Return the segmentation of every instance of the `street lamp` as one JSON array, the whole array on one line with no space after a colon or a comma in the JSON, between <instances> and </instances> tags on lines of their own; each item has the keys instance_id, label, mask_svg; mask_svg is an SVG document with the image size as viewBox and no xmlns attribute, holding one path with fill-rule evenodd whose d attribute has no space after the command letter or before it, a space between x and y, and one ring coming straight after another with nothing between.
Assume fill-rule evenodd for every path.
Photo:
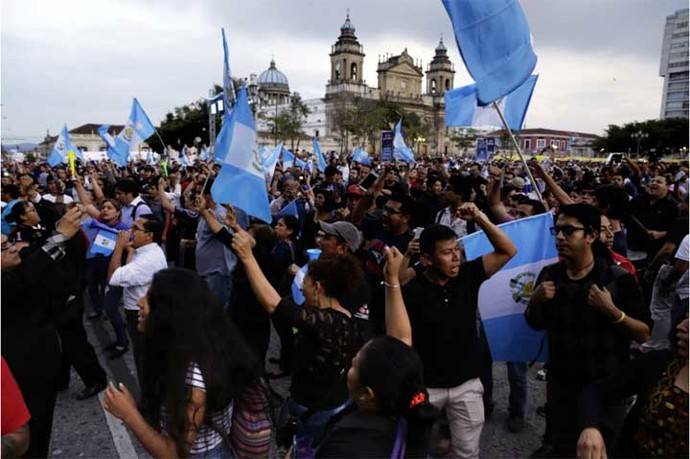
<instances>
[{"instance_id":1,"label":"street lamp","mask_svg":"<svg viewBox=\"0 0 690 459\"><path fill-rule=\"evenodd\" d=\"M632 136L630 137L637 141L637 147L636 154L639 158L640 149L640 145L642 140L648 138L649 134L640 130L630 135Z\"/></svg>"}]
</instances>

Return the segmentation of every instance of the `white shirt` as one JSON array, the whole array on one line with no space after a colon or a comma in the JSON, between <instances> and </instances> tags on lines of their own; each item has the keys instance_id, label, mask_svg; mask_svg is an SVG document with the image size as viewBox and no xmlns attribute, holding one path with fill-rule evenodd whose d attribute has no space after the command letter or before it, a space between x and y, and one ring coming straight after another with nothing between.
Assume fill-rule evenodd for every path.
<instances>
[{"instance_id":1,"label":"white shirt","mask_svg":"<svg viewBox=\"0 0 690 459\"><path fill-rule=\"evenodd\" d=\"M680 299L684 301L690 296L690 288L689 283L690 281L689 272L687 269L679 281L676 288L676 292ZM681 260L688 261L690 248L689 245L689 237L687 234L682 241L674 257Z\"/></svg>"},{"instance_id":2,"label":"white shirt","mask_svg":"<svg viewBox=\"0 0 690 459\"><path fill-rule=\"evenodd\" d=\"M57 197L49 193L42 196L43 199L52 203L56 203ZM63 199L63 203L65 204L69 204L73 202L73 198L67 195L64 194L62 195Z\"/></svg>"},{"instance_id":3,"label":"white shirt","mask_svg":"<svg viewBox=\"0 0 690 459\"><path fill-rule=\"evenodd\" d=\"M135 250L134 255L130 263L120 267L115 270L110 280L109 285L123 287L123 302L125 310L139 310L137 302L141 297L145 296L151 283L155 273L168 267L165 255L161 248L155 243L150 243Z\"/></svg>"}]
</instances>

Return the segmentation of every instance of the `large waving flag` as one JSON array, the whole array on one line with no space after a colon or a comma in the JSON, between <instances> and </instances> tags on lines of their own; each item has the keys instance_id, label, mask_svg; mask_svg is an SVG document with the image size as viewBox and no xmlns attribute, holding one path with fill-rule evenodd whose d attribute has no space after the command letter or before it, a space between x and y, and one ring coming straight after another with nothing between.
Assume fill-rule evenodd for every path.
<instances>
[{"instance_id":1,"label":"large waving flag","mask_svg":"<svg viewBox=\"0 0 690 459\"><path fill-rule=\"evenodd\" d=\"M530 76L535 67L537 58L532 47L530 32L526 17L518 0L442 0L452 23L457 44L467 69L477 84L477 97L481 105L486 105L514 91Z\"/></svg>"},{"instance_id":2,"label":"large waving flag","mask_svg":"<svg viewBox=\"0 0 690 459\"><path fill-rule=\"evenodd\" d=\"M270 222L271 218L263 168L256 144L256 133L254 120L249 106L246 87L242 87L238 92L236 104L230 115L225 115L221 130L217 137L215 147L215 157L222 165L221 169L211 188L211 192L215 201L219 203L229 203L266 222Z\"/></svg>"},{"instance_id":3,"label":"large waving flag","mask_svg":"<svg viewBox=\"0 0 690 459\"><path fill-rule=\"evenodd\" d=\"M402 120L401 118L395 126L393 144L394 148L393 155L394 159L403 161L409 164L414 162L415 164L414 155L411 149L406 146L402 133Z\"/></svg>"},{"instance_id":4,"label":"large waving flag","mask_svg":"<svg viewBox=\"0 0 690 459\"><path fill-rule=\"evenodd\" d=\"M155 132L155 128L136 98L133 100L129 118L124 128L118 135L115 140L115 145L113 149L111 159L116 162L119 166L126 166L130 153L136 145L150 137Z\"/></svg>"},{"instance_id":5,"label":"large waving flag","mask_svg":"<svg viewBox=\"0 0 690 459\"><path fill-rule=\"evenodd\" d=\"M67 127L65 124L57 139L47 159L48 164L52 167L54 167L62 163L68 163L68 153L72 151L83 161L84 159L83 154L77 147L72 144Z\"/></svg>"},{"instance_id":6,"label":"large waving flag","mask_svg":"<svg viewBox=\"0 0 690 459\"><path fill-rule=\"evenodd\" d=\"M445 92L445 126L478 127L503 127L500 116L492 106L480 106L477 97L476 83ZM523 84L514 91L501 99L498 104L511 130L521 131L525 117L538 76L532 74Z\"/></svg>"},{"instance_id":7,"label":"large waving flag","mask_svg":"<svg viewBox=\"0 0 690 459\"><path fill-rule=\"evenodd\" d=\"M353 150L352 160L361 164L364 165L370 166L372 162L372 158L370 157L368 153L358 146Z\"/></svg>"},{"instance_id":8,"label":"large waving flag","mask_svg":"<svg viewBox=\"0 0 690 459\"><path fill-rule=\"evenodd\" d=\"M229 115L231 111L230 94L234 100L235 94L233 82L230 75L229 56L227 44L224 29L224 28L221 29L222 35L223 49L224 53L223 68L223 102L225 114Z\"/></svg>"},{"instance_id":9,"label":"large waving flag","mask_svg":"<svg viewBox=\"0 0 690 459\"><path fill-rule=\"evenodd\" d=\"M327 165L326 160L321 150L318 140L314 137L312 139L312 143L313 149L317 159L317 165L320 172L324 173Z\"/></svg>"},{"instance_id":10,"label":"large waving flag","mask_svg":"<svg viewBox=\"0 0 690 459\"><path fill-rule=\"evenodd\" d=\"M549 229L553 224L553 217L550 212L499 225L501 229L507 234L518 249L517 255L512 259L497 273L483 283L479 292L479 308L494 361L545 361L548 351L545 333L535 331L529 327L524 318L524 312L535 286L536 278L543 267L558 261L555 237L551 234ZM476 232L461 239L468 259L473 259L494 250L484 232Z\"/></svg>"},{"instance_id":11,"label":"large waving flag","mask_svg":"<svg viewBox=\"0 0 690 459\"><path fill-rule=\"evenodd\" d=\"M119 154L118 150L116 148L115 138L109 133L110 125L105 124L98 127L98 134L106 145L106 153L109 158L115 160L118 164L122 161L118 161L114 158L117 158ZM126 156L125 158L125 164L126 162ZM151 153L149 150L149 154Z\"/></svg>"}]
</instances>

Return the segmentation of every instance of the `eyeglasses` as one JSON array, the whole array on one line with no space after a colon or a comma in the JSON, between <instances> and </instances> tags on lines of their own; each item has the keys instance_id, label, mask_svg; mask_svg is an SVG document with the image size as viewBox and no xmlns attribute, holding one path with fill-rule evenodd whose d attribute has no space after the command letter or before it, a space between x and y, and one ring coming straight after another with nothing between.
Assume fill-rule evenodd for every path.
<instances>
[{"instance_id":1,"label":"eyeglasses","mask_svg":"<svg viewBox=\"0 0 690 459\"><path fill-rule=\"evenodd\" d=\"M578 227L571 225L559 225L550 228L551 234L555 236L562 232L566 236L572 236L575 232L580 230L584 231L587 229L584 227Z\"/></svg>"},{"instance_id":2,"label":"eyeglasses","mask_svg":"<svg viewBox=\"0 0 690 459\"><path fill-rule=\"evenodd\" d=\"M144 228L140 227L136 225L133 225L132 227L132 231L135 231L150 232Z\"/></svg>"}]
</instances>

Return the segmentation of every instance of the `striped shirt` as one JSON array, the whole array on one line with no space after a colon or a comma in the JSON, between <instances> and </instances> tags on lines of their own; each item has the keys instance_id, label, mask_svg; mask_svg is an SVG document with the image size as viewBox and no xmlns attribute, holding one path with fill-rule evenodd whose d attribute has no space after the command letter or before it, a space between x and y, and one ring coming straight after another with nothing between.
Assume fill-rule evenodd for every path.
<instances>
[{"instance_id":1,"label":"striped shirt","mask_svg":"<svg viewBox=\"0 0 690 459\"><path fill-rule=\"evenodd\" d=\"M232 401L221 411L215 412L208 416L208 421L199 427L197 436L189 451L189 455L194 455L203 454L211 450L217 446L223 441L223 437L218 431L222 432L225 437L229 438L232 423L233 407ZM192 363L189 368L186 377L185 383L190 387L196 388L205 392L206 390L204 379L200 369L196 363ZM162 408L161 421L164 433L165 429L164 426L167 420L167 416L164 408Z\"/></svg>"}]
</instances>

